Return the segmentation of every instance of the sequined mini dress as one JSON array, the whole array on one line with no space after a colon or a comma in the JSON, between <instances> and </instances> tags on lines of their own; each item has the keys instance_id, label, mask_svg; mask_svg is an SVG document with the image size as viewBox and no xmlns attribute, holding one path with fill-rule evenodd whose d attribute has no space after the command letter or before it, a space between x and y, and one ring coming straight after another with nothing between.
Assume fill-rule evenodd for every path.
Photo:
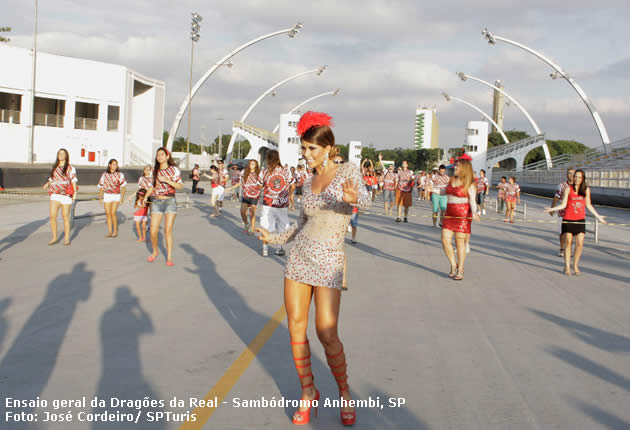
<instances>
[{"instance_id":1,"label":"sequined mini dress","mask_svg":"<svg viewBox=\"0 0 630 430\"><path fill-rule=\"evenodd\" d=\"M286 278L309 285L341 289L343 277L345 255L344 246L344 239L354 205L364 211L371 205L371 197L362 185L361 173L357 167L348 163L339 165L332 181L320 194L313 194L311 187L314 176L309 177L304 183L303 190L302 208L297 222L284 232L270 235L269 244L284 244L294 239L295 243L290 251L284 274ZM358 190L358 202L353 205L344 202L342 184L348 179L352 179Z\"/></svg>"}]
</instances>

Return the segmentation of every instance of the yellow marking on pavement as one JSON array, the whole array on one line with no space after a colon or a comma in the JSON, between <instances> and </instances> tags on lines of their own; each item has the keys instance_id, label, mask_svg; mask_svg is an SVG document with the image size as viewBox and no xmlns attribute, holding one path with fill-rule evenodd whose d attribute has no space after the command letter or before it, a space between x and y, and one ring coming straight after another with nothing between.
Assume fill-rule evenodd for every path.
<instances>
[{"instance_id":1,"label":"yellow marking on pavement","mask_svg":"<svg viewBox=\"0 0 630 430\"><path fill-rule=\"evenodd\" d=\"M212 400L216 397L218 401L214 407L196 408L190 414L196 414L196 422L189 421L182 424L179 429L182 430L197 430L201 429L216 410L226 396L254 359L261 349L269 339L286 316L286 311L283 304L247 347L233 363L219 380L206 395L203 400L208 401Z\"/></svg>"}]
</instances>

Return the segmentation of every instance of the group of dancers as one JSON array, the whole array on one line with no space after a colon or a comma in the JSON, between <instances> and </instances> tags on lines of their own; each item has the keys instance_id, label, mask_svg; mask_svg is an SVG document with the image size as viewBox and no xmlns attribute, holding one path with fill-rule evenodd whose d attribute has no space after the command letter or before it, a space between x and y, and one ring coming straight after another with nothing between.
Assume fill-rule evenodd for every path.
<instances>
[{"instance_id":1,"label":"group of dancers","mask_svg":"<svg viewBox=\"0 0 630 430\"><path fill-rule=\"evenodd\" d=\"M300 407L293 415L292 422L300 425L310 422L311 411L317 410L320 397L311 366L311 351L307 331L311 301L315 303L315 328L338 388L341 402L340 419L345 426L356 422L356 412L351 402L345 351L338 334L341 291L345 281L346 259L344 244L346 230L350 223L355 229L359 211L368 209L372 202L372 185L364 182L364 172L352 164L342 162L332 129L331 117L323 113L307 112L298 120L297 129L306 166L299 167L295 173L280 163L278 151L267 151L265 169L261 169L257 161L251 159L230 188L242 188L241 212L245 234L257 233L266 256L268 244L280 245L279 254L284 253L281 245L294 241L284 271L284 301L287 312L291 349L302 391ZM479 221L490 186L482 170L476 182L470 159L463 155L455 161L454 175L450 177L442 165L424 184L431 194L434 227L439 215L443 250L450 264L449 278L462 281L472 221ZM167 148L158 148L154 167L146 166L136 191L137 222L142 222L149 204L151 208L150 232L153 251L147 260L152 263L158 256L157 239L161 221L164 216L168 266L172 266L173 226L177 210L175 192L183 187L180 172ZM568 170L566 182L561 183L552 204L545 212L562 211L561 251L565 259L565 273L570 276L571 244L575 238L576 246L572 274L580 275L578 266L585 233L585 207L604 224L605 220L592 206L584 172ZM76 196L78 178L65 149L60 149L46 186L51 194L50 211L53 234L51 245L57 241L56 218L61 205L66 236L65 245L69 244L69 208ZM397 221L406 222L415 178L404 161L398 173L390 166L383 170L383 188L386 214L390 214L394 203L398 206ZM118 205L124 201L126 180L113 159L99 182L99 193L108 214L108 237L116 238L118 231L115 214ZM228 176L221 165L213 168L208 176L213 187L212 204L215 210L210 216L218 216ZM513 177L507 181L503 177L498 189L507 205L506 219L513 214L514 203L521 198ZM289 198L292 191L302 199L297 224L289 224L288 214ZM256 226L255 210L260 198L263 205L259 226ZM198 166L191 174L199 180Z\"/></svg>"}]
</instances>

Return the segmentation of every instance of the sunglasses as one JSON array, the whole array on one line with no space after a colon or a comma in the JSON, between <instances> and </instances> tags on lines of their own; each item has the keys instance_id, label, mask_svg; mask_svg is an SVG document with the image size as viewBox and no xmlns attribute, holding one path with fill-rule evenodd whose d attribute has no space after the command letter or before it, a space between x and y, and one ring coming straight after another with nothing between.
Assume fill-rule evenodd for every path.
<instances>
[{"instance_id":1,"label":"sunglasses","mask_svg":"<svg viewBox=\"0 0 630 430\"><path fill-rule=\"evenodd\" d=\"M343 161L334 161L335 164L342 164L345 162Z\"/></svg>"}]
</instances>

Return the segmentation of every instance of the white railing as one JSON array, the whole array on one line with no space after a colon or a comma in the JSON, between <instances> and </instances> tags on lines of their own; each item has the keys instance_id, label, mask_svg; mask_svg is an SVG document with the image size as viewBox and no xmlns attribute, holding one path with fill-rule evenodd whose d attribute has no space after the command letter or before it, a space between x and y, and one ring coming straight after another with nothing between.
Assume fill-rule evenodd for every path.
<instances>
[{"instance_id":1,"label":"white railing","mask_svg":"<svg viewBox=\"0 0 630 430\"><path fill-rule=\"evenodd\" d=\"M60 115L44 113L35 113L34 124L37 126L60 127L64 127L64 116Z\"/></svg>"},{"instance_id":2,"label":"white railing","mask_svg":"<svg viewBox=\"0 0 630 430\"><path fill-rule=\"evenodd\" d=\"M97 121L99 120L92 118L88 118L76 117L75 120L75 129L90 130L97 130Z\"/></svg>"},{"instance_id":3,"label":"white railing","mask_svg":"<svg viewBox=\"0 0 630 430\"><path fill-rule=\"evenodd\" d=\"M488 160L496 158L513 152L523 148L532 146L540 142L545 140L545 134L539 135L520 140L512 143L500 145L490 149L487 152L486 159Z\"/></svg>"},{"instance_id":4,"label":"white railing","mask_svg":"<svg viewBox=\"0 0 630 430\"><path fill-rule=\"evenodd\" d=\"M20 122L20 115L21 115L20 111L11 110L7 109L0 109L0 122L7 123L19 124Z\"/></svg>"},{"instance_id":5,"label":"white railing","mask_svg":"<svg viewBox=\"0 0 630 430\"><path fill-rule=\"evenodd\" d=\"M622 169L618 170L585 170L587 184L593 187L614 188L630 189L630 169ZM556 185L562 182L566 179L566 168L555 168L547 170L512 172L519 183L540 184L549 184Z\"/></svg>"},{"instance_id":6,"label":"white railing","mask_svg":"<svg viewBox=\"0 0 630 430\"><path fill-rule=\"evenodd\" d=\"M572 159L574 154L563 154L556 156L551 159L553 166L557 167ZM539 160L539 161L525 165L522 170L547 169L547 160ZM515 170L517 169L512 169Z\"/></svg>"},{"instance_id":7,"label":"white railing","mask_svg":"<svg viewBox=\"0 0 630 430\"><path fill-rule=\"evenodd\" d=\"M270 143L277 145L279 138L278 134L271 132L267 130L255 127L247 124L240 121L233 121L233 128L238 128L253 135L262 139Z\"/></svg>"},{"instance_id":8,"label":"white railing","mask_svg":"<svg viewBox=\"0 0 630 430\"><path fill-rule=\"evenodd\" d=\"M152 159L151 155L142 150L141 148L134 144L130 142L130 164L135 165L140 165L142 166L146 164L151 164L151 159Z\"/></svg>"},{"instance_id":9,"label":"white railing","mask_svg":"<svg viewBox=\"0 0 630 430\"><path fill-rule=\"evenodd\" d=\"M116 131L118 130L119 120L108 120L107 123L107 131Z\"/></svg>"}]
</instances>

